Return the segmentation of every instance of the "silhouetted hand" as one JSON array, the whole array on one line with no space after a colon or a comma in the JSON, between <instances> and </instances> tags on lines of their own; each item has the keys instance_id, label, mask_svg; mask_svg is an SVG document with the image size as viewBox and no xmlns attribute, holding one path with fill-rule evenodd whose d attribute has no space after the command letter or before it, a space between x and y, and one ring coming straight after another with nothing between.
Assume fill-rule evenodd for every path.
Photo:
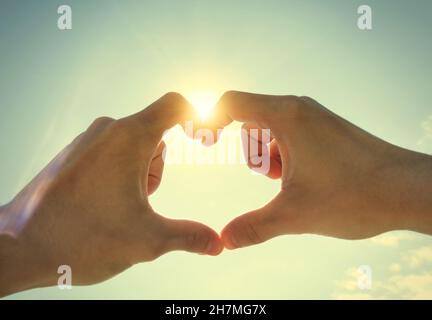
<instances>
[{"instance_id":1,"label":"silhouetted hand","mask_svg":"<svg viewBox=\"0 0 432 320\"><path fill-rule=\"evenodd\" d=\"M250 132L254 128L271 130L272 141L256 154L249 148L248 152L249 166L255 170L257 164L250 160L267 153L270 160L268 170L264 173L269 177L275 179L281 178L281 190L271 202L261 208L237 217L224 228L221 235L225 246L230 249L256 244L280 235L310 233L348 239L358 239L370 237L390 230L405 229L432 234L432 161L430 156L402 149L377 138L331 112L309 97L263 95L231 91L224 94L217 105L214 118L206 126L213 130L225 126L233 120L244 122L243 128Z\"/></svg>"},{"instance_id":2,"label":"silhouetted hand","mask_svg":"<svg viewBox=\"0 0 432 320\"><path fill-rule=\"evenodd\" d=\"M5 229L5 218L9 219L9 229L2 230L16 236L0 235L0 296L27 289L57 284L59 265L68 265L72 268L74 285L93 284L109 278L139 262L152 260L169 251L181 250L217 256L224 248L217 233L208 227L196 222L169 219L154 212L148 201L148 195L156 190L160 182L163 169L162 153L165 146L161 140L164 131L182 121L190 112L190 105L180 94L169 93L139 113L119 120L104 118L97 119L87 130L79 136L58 156L10 203L1 209L1 217ZM27 220L20 233L18 229L23 219Z\"/></svg>"}]
</instances>

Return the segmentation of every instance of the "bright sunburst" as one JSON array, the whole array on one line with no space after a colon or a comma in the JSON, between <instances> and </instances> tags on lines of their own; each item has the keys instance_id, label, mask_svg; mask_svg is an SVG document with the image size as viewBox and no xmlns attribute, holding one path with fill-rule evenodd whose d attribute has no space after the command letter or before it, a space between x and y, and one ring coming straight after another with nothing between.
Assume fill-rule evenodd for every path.
<instances>
[{"instance_id":1,"label":"bright sunburst","mask_svg":"<svg viewBox=\"0 0 432 320\"><path fill-rule=\"evenodd\" d=\"M211 114L212 110L218 99L218 96L214 92L208 91L196 91L187 95L187 98L197 111L201 119L201 120L205 120L209 118Z\"/></svg>"}]
</instances>

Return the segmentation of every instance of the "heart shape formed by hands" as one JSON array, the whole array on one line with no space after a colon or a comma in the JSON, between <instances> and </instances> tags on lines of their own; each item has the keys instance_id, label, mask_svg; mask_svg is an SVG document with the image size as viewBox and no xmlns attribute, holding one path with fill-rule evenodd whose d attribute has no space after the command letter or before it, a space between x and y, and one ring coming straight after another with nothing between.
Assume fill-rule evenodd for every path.
<instances>
[{"instance_id":1,"label":"heart shape formed by hands","mask_svg":"<svg viewBox=\"0 0 432 320\"><path fill-rule=\"evenodd\" d=\"M58 265L68 265L73 267L75 284L90 284L105 280L136 263L152 260L169 251L180 250L217 256L224 248L233 249L260 243L279 235L309 233L349 239L367 238L387 231L399 229L430 231L423 226L419 227L407 206L423 214L427 206L418 208L406 194L405 179L394 179L402 173L407 181L416 181L421 174L405 164L416 163L422 173L429 172L430 158L396 147L369 134L334 114L309 97L263 95L232 91L224 94L218 102L210 119L202 121L187 100L178 93L167 94L140 112L121 119L99 118L67 147L25 188L7 205L0 207L0 235L9 234L15 239L0 237L0 244L7 254L2 267L13 272L8 275L14 285L8 289L0 288L0 294L40 286L56 284ZM240 215L227 224L220 234L205 225L194 221L170 219L154 211L147 196L156 190L162 177L164 144L162 140L165 130L192 120L196 131L205 129L215 133L234 121L243 122L243 140L249 167L255 170L262 168L255 159L269 160L265 170L260 172L273 179L281 179L281 190L270 202L261 208ZM26 265L35 265L33 274L27 273ZM419 203L427 203L430 195L425 195ZM394 202L394 193L401 199ZM417 194L422 195L422 189L415 190ZM205 141L207 145L217 141Z\"/></svg>"},{"instance_id":2,"label":"heart shape formed by hands","mask_svg":"<svg viewBox=\"0 0 432 320\"><path fill-rule=\"evenodd\" d=\"M281 179L281 191L267 204L263 207L241 215L232 220L221 232L221 240L225 248L233 249L260 243L279 235L309 233L352 239L369 237L385 231L390 227L383 216L379 221L374 217L376 221L375 227L366 226L362 223L365 213L360 209L362 201L357 195L370 184L366 172L378 173L378 166L384 159L369 151L376 147L387 148L389 144L359 129L350 123L334 114L314 100L308 97L286 96L273 96L232 91L224 94L217 103L211 116L204 121L196 116L191 105L181 96L177 97L183 107L177 118L183 120L193 120L195 132L188 134L194 138L206 137L205 141L206 145L216 143L218 132L233 121L243 122L242 131L243 146L249 167L273 179ZM340 217L341 212L351 212L353 217L350 222ZM209 134L195 134L203 129L213 133L214 140L208 139ZM357 174L353 174L349 167L361 168ZM269 161L264 167L258 161ZM251 143L257 144L252 148Z\"/></svg>"}]
</instances>

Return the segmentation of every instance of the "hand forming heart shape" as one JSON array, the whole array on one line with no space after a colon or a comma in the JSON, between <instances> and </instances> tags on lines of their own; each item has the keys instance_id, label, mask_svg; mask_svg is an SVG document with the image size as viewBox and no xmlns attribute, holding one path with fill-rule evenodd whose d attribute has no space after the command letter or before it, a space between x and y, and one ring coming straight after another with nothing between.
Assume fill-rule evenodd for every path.
<instances>
[{"instance_id":1,"label":"hand forming heart shape","mask_svg":"<svg viewBox=\"0 0 432 320\"><path fill-rule=\"evenodd\" d=\"M378 214L379 207L375 204L368 211L364 210L364 202L375 203L373 196L384 191L382 185L377 183L381 179L389 179L389 173L382 169L388 165L389 154L399 156L401 149L387 143L369 134L334 114L309 97L283 96L273 96L231 91L224 94L217 104L211 118L206 121L199 120L190 112L182 113L182 120L193 118L196 130L207 129L214 132L236 120L244 123L243 128L246 134L242 136L249 167L254 170L261 168L255 159L268 159L269 164L264 172L256 170L272 179L281 179L281 190L271 202L261 208L237 217L224 228L221 234L221 240L226 248L233 249L259 243L280 235L291 234L311 233L349 239L364 238L401 227L401 222L390 223L392 213ZM266 130L271 130L270 139L264 139ZM345 213L350 213L349 221L340 216ZM250 145L251 141L255 141L259 146L253 149ZM191 107L184 101L185 111ZM372 222L365 225L364 220Z\"/></svg>"},{"instance_id":2,"label":"hand forming heart shape","mask_svg":"<svg viewBox=\"0 0 432 320\"><path fill-rule=\"evenodd\" d=\"M366 238L389 230L404 229L432 232L428 224L419 226L412 212L420 213L425 211L421 204L431 200L420 187L415 190L416 197L406 191L405 181L417 181L419 169L425 177L430 165L430 159L420 154L402 149L376 138L334 114L309 97L263 95L232 91L224 94L217 104L212 118L205 122L198 120L192 107L180 94L169 93L137 114L121 119L99 118L67 147L21 192L8 204L0 208L0 250L2 260L0 275L6 274L1 268L8 271L5 283L13 283L10 287L0 285L0 295L38 286L46 286L55 283L59 264L73 267L75 284L88 284L102 281L138 262L152 260L169 251L181 250L217 256L224 248L233 249L259 243L279 235L309 233L352 239ZM249 168L257 169L257 158L267 158L269 162L264 174L273 179L281 179L281 190L266 206L237 217L222 230L221 236L209 227L194 221L169 219L155 212L149 204L148 197L159 185L163 169L162 153L164 149L162 138L164 131L187 120L194 121L195 130L208 129L214 132L235 120L243 123L245 147ZM265 129L271 129L271 136L265 139ZM257 148L249 147L251 139L257 143ZM34 266L31 274L27 272L27 265ZM394 193L400 197L394 202ZM411 201L420 197L422 201ZM5 238L2 234L14 236Z\"/></svg>"}]
</instances>

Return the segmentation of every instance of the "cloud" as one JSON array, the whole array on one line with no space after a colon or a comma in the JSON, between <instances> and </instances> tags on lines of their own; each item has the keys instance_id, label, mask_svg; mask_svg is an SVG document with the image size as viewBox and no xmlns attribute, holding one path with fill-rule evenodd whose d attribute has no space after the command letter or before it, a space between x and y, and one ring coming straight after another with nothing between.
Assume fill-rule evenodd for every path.
<instances>
[{"instance_id":1,"label":"cloud","mask_svg":"<svg viewBox=\"0 0 432 320\"><path fill-rule=\"evenodd\" d=\"M432 139L432 115L430 115L425 121L423 121L422 125L423 131L424 129L425 134L428 138Z\"/></svg>"},{"instance_id":2,"label":"cloud","mask_svg":"<svg viewBox=\"0 0 432 320\"><path fill-rule=\"evenodd\" d=\"M423 148L425 148L425 151L431 151L432 149L432 115L430 115L427 119L422 122L421 126L423 131L423 135L417 143L417 144Z\"/></svg>"},{"instance_id":3,"label":"cloud","mask_svg":"<svg viewBox=\"0 0 432 320\"><path fill-rule=\"evenodd\" d=\"M384 286L383 289L386 289L388 292L398 296L403 299L432 299L432 272L426 273L416 274L399 275L391 277L389 283Z\"/></svg>"},{"instance_id":4,"label":"cloud","mask_svg":"<svg viewBox=\"0 0 432 320\"><path fill-rule=\"evenodd\" d=\"M340 290L331 296L335 299L344 300L358 300L373 299L373 297L370 293L370 288L366 289L362 289L362 278L361 278L364 274L360 266L357 268L349 268L345 273L345 278L341 281L337 282L337 286ZM372 274L369 275L372 276Z\"/></svg>"},{"instance_id":5,"label":"cloud","mask_svg":"<svg viewBox=\"0 0 432 320\"><path fill-rule=\"evenodd\" d=\"M411 267L414 268L422 266L427 263L432 263L432 246L425 246L414 250L412 250L408 253L403 256L403 260Z\"/></svg>"},{"instance_id":6,"label":"cloud","mask_svg":"<svg viewBox=\"0 0 432 320\"><path fill-rule=\"evenodd\" d=\"M393 273L399 273L401 270L402 269L400 264L396 263L394 263L389 266L389 271Z\"/></svg>"},{"instance_id":7,"label":"cloud","mask_svg":"<svg viewBox=\"0 0 432 320\"><path fill-rule=\"evenodd\" d=\"M338 283L339 287L345 290L350 292L354 291L358 289L358 278L359 276L358 269L354 268L350 268L345 272L346 276L345 280Z\"/></svg>"},{"instance_id":8,"label":"cloud","mask_svg":"<svg viewBox=\"0 0 432 320\"><path fill-rule=\"evenodd\" d=\"M409 240L415 238L410 234L405 232L401 233L394 232L392 233L388 233L377 236L370 239L372 243L387 247L397 247L402 240Z\"/></svg>"},{"instance_id":9,"label":"cloud","mask_svg":"<svg viewBox=\"0 0 432 320\"><path fill-rule=\"evenodd\" d=\"M432 299L432 272L423 272L421 273L399 274L389 276L385 281L381 280L372 280L372 288L368 290L362 290L357 287L357 276L353 277L349 276L338 284L336 292L331 296L335 299L388 299Z\"/></svg>"},{"instance_id":10,"label":"cloud","mask_svg":"<svg viewBox=\"0 0 432 320\"><path fill-rule=\"evenodd\" d=\"M372 287L368 290L361 290L358 285L359 279L359 274L357 269L351 268L346 271L342 280L336 283L336 290L332 297L336 299L432 299L432 246L425 246L413 249L401 254L398 262L392 263L384 270L384 274L380 274L378 279L372 271ZM387 245L396 241L382 241Z\"/></svg>"}]
</instances>

